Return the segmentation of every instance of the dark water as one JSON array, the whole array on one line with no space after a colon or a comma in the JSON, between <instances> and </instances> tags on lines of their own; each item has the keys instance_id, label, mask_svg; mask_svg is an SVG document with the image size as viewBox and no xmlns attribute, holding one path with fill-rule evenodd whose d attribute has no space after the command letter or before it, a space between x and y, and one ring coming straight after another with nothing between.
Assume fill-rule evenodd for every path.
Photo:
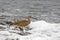
<instances>
[{"instance_id":1,"label":"dark water","mask_svg":"<svg viewBox=\"0 0 60 40\"><path fill-rule=\"evenodd\" d=\"M15 16L13 15L22 16L29 16L29 15L33 16L33 17L38 19L39 20L44 20L48 22L55 23L60 23L60 0L0 0L0 14L3 15L10 15Z\"/></svg>"}]
</instances>

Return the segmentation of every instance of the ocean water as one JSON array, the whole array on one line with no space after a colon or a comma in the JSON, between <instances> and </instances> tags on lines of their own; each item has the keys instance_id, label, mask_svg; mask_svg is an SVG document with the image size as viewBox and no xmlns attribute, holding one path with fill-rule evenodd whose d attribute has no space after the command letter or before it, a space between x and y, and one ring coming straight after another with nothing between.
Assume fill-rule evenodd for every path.
<instances>
[{"instance_id":1,"label":"ocean water","mask_svg":"<svg viewBox=\"0 0 60 40\"><path fill-rule=\"evenodd\" d=\"M45 20L46 22L50 22L50 23L60 23L60 0L0 0L0 21L2 21L2 20L7 20L7 19L10 20L10 19L14 19L15 18L16 21L17 18L19 19L18 17L20 16L24 16L25 17L25 16L31 16L37 19L37 20ZM10 18L9 16L11 16ZM17 16L18 16L18 17Z\"/></svg>"}]
</instances>

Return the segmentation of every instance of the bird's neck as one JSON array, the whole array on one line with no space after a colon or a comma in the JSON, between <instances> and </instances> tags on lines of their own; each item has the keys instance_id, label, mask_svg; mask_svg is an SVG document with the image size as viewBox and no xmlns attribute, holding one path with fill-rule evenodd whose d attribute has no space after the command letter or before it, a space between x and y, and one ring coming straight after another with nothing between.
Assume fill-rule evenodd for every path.
<instances>
[{"instance_id":1,"label":"bird's neck","mask_svg":"<svg viewBox=\"0 0 60 40\"><path fill-rule=\"evenodd\" d=\"M31 21L31 19L29 17L28 20L29 24Z\"/></svg>"}]
</instances>

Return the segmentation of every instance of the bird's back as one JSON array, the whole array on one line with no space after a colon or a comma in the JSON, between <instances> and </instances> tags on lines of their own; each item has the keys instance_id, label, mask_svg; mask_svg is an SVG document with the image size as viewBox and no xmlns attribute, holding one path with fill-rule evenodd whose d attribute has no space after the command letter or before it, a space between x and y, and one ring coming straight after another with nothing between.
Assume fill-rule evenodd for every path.
<instances>
[{"instance_id":1,"label":"bird's back","mask_svg":"<svg viewBox=\"0 0 60 40\"><path fill-rule=\"evenodd\" d=\"M30 24L31 23L27 20L23 20L21 21L16 25L23 27L24 27Z\"/></svg>"}]
</instances>

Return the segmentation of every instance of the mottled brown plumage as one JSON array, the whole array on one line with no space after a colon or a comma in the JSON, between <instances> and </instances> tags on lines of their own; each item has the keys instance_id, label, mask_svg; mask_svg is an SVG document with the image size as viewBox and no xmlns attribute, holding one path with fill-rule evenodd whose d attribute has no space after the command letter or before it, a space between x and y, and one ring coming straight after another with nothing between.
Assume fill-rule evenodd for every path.
<instances>
[{"instance_id":1,"label":"mottled brown plumage","mask_svg":"<svg viewBox=\"0 0 60 40\"><path fill-rule=\"evenodd\" d=\"M30 24L31 20L31 18L30 20L31 16L28 16L27 20L23 20L15 22L12 22L12 25L15 25L19 28L23 30L24 30L24 28Z\"/></svg>"}]
</instances>

